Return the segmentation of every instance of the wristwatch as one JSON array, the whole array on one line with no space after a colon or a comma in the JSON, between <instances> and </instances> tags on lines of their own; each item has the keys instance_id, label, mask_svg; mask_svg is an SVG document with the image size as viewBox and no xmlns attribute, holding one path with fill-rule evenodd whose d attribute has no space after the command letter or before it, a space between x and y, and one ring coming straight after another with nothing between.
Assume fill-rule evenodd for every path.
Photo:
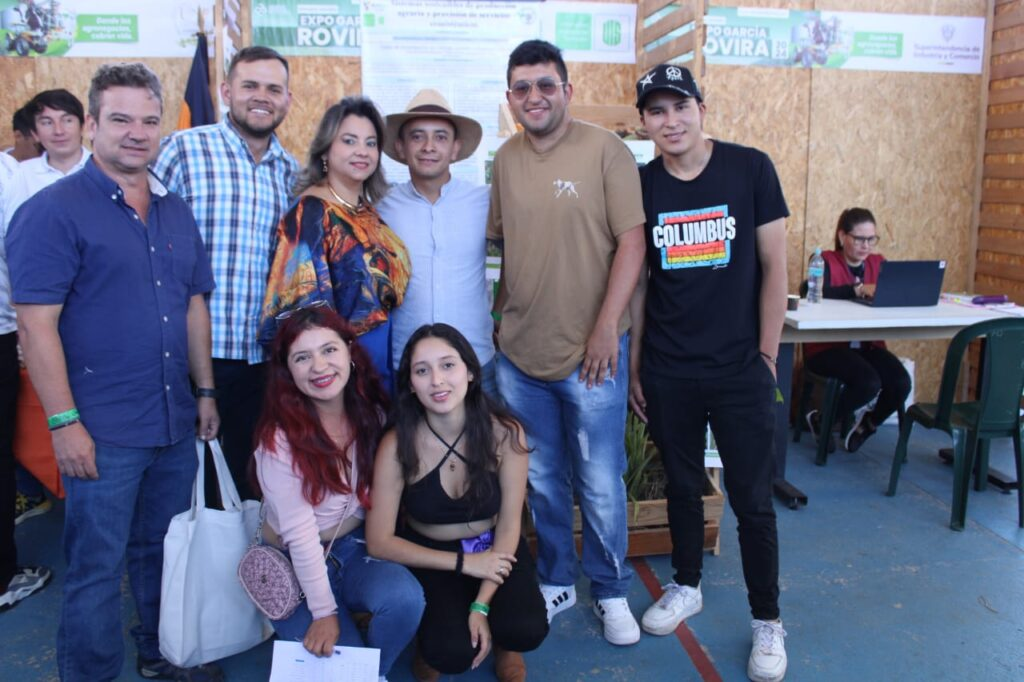
<instances>
[{"instance_id":1,"label":"wristwatch","mask_svg":"<svg viewBox=\"0 0 1024 682\"><path fill-rule=\"evenodd\" d=\"M213 388L196 387L195 392L196 397L201 398L209 398L216 399L218 396L217 390Z\"/></svg>"}]
</instances>

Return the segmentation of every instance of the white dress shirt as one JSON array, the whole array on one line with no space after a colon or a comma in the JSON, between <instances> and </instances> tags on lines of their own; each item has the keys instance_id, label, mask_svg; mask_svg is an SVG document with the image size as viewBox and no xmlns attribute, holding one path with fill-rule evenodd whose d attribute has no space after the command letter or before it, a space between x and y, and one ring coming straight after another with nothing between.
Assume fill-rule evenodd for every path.
<instances>
[{"instance_id":1,"label":"white dress shirt","mask_svg":"<svg viewBox=\"0 0 1024 682\"><path fill-rule=\"evenodd\" d=\"M4 191L3 204L3 231L6 235L7 226L19 206L36 193L64 177L81 169L92 154L83 146L81 159L65 173L50 165L48 153L44 152L41 156L26 160L19 164L10 185L9 191Z\"/></svg>"},{"instance_id":2,"label":"white dress shirt","mask_svg":"<svg viewBox=\"0 0 1024 682\"><path fill-rule=\"evenodd\" d=\"M453 178L442 187L439 199L433 204L417 191L411 181L394 187L376 206L382 218L404 242L410 254L412 273L403 304L392 312L393 334L392 348L396 369L406 343L415 330L424 324L441 322L455 327L468 339L483 366L491 361L495 353L492 338L493 326L486 286L486 223L489 206L490 187L478 186L457 178Z\"/></svg>"},{"instance_id":3,"label":"white dress shirt","mask_svg":"<svg viewBox=\"0 0 1024 682\"><path fill-rule=\"evenodd\" d=\"M18 207L37 192L69 174L80 170L91 155L88 149L82 146L82 157L66 174L49 164L47 152L17 164L8 175L4 172L5 177L0 178L0 241L5 238L10 221ZM10 301L10 284L5 249L0 242L0 335L17 331L15 312ZM0 154L4 158L3 163L7 164L6 159L14 159L6 154Z\"/></svg>"}]
</instances>

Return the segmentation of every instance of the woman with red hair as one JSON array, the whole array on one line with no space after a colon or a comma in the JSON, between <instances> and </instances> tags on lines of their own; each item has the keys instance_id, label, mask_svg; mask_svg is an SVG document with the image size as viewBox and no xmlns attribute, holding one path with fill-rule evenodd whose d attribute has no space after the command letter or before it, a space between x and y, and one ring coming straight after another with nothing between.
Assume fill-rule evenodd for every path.
<instances>
[{"instance_id":1,"label":"woman with red hair","mask_svg":"<svg viewBox=\"0 0 1024 682\"><path fill-rule=\"evenodd\" d=\"M364 509L369 507L374 453L382 434L387 398L367 352L357 343L354 329L327 306L313 306L282 313L272 347L264 409L257 427L256 476L267 509L262 540L287 552L306 599L290 617L271 623L280 638L302 642L307 651L319 656L330 656L335 645L364 646L350 612L372 613L365 645L381 649L379 674L382 680L416 631L425 602L419 583L406 568L392 562L368 560L363 527Z\"/></svg>"}]
</instances>

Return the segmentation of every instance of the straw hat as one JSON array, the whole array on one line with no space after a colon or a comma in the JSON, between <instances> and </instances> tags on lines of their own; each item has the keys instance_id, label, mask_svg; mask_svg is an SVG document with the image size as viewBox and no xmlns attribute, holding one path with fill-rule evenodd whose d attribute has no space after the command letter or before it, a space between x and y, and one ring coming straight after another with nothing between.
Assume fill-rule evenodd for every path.
<instances>
[{"instance_id":1,"label":"straw hat","mask_svg":"<svg viewBox=\"0 0 1024 682\"><path fill-rule=\"evenodd\" d=\"M482 137L482 128L478 122L470 118L453 114L447 101L441 93L433 89L422 89L414 96L403 113L391 114L386 117L386 126L387 132L383 149L387 156L400 163L406 163L396 154L395 141L403 124L410 120L420 118L436 118L450 121L456 130L456 139L461 140L461 148L455 161L460 161L471 156L478 146Z\"/></svg>"}]
</instances>

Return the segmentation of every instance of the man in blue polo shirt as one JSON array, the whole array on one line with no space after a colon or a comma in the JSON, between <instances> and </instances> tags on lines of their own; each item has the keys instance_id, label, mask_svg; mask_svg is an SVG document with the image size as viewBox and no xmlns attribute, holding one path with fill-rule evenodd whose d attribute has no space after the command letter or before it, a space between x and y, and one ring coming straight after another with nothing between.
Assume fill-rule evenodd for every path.
<instances>
[{"instance_id":1,"label":"man in blue polo shirt","mask_svg":"<svg viewBox=\"0 0 1024 682\"><path fill-rule=\"evenodd\" d=\"M159 79L146 66L138 63L100 66L90 85L87 131L93 142L93 156L83 169L33 195L13 216L6 239L12 289L27 368L46 412L66 493L64 551L68 563L56 653L60 674L64 682L110 680L120 676L124 654L121 636L120 581L126 565L140 621L132 631L138 650L137 669L146 678L179 679L184 672L161 658L157 641L164 537L172 516L188 508L197 462L193 437L212 438L219 427L210 357L210 320L204 297L215 286L205 250L188 206L147 172L158 150L162 105ZM218 668L191 670L189 680L218 679ZM190 390L189 373L198 388L198 402Z\"/></svg>"},{"instance_id":2,"label":"man in blue polo shirt","mask_svg":"<svg viewBox=\"0 0 1024 682\"><path fill-rule=\"evenodd\" d=\"M274 132L287 115L291 100L288 61L269 47L251 46L240 50L231 60L221 94L229 113L218 123L177 132L166 140L152 171L191 207L203 238L218 287L209 298L215 378L218 388L217 405L223 420L220 438L232 476L243 499L253 498L247 474L253 448L254 427L261 410L265 379L264 357L257 336L276 226L290 204L299 165L280 143Z\"/></svg>"}]
</instances>

